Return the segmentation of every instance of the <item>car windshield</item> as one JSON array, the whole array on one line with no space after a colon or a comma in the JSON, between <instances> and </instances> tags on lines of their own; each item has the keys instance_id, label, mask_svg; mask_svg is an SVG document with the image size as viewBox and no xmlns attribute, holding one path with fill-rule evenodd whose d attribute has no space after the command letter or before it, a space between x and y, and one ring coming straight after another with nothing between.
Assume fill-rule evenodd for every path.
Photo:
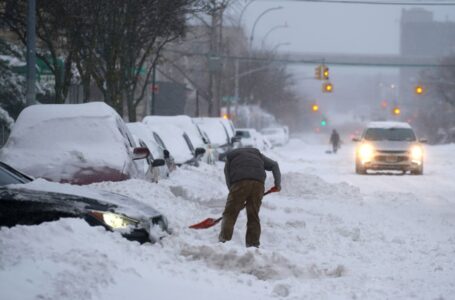
<instances>
[{"instance_id":1,"label":"car windshield","mask_svg":"<svg viewBox=\"0 0 455 300\"><path fill-rule=\"evenodd\" d=\"M236 134L237 137L246 138L250 138L251 136L249 132L247 131L237 131Z\"/></svg>"},{"instance_id":2,"label":"car windshield","mask_svg":"<svg viewBox=\"0 0 455 300\"><path fill-rule=\"evenodd\" d=\"M408 128L368 128L365 134L365 139L369 141L378 141L382 140L395 141L415 141L416 139L415 135L412 129Z\"/></svg>"},{"instance_id":3,"label":"car windshield","mask_svg":"<svg viewBox=\"0 0 455 300\"><path fill-rule=\"evenodd\" d=\"M6 165L2 163L0 163L0 186L2 186L10 184L16 184L27 183L31 181L31 178L28 177L20 173Z\"/></svg>"}]
</instances>

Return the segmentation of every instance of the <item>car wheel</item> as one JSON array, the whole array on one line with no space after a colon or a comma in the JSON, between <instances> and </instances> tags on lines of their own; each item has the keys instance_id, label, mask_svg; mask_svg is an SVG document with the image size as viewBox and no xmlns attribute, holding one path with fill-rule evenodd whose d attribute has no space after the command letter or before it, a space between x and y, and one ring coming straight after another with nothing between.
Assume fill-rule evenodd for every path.
<instances>
[{"instance_id":1,"label":"car wheel","mask_svg":"<svg viewBox=\"0 0 455 300\"><path fill-rule=\"evenodd\" d=\"M421 164L419 168L415 170L411 171L411 174L414 175L423 175L423 164Z\"/></svg>"},{"instance_id":2,"label":"car wheel","mask_svg":"<svg viewBox=\"0 0 455 300\"><path fill-rule=\"evenodd\" d=\"M366 173L366 169L362 166L358 160L356 160L355 168L355 172L358 174L365 175Z\"/></svg>"}]
</instances>

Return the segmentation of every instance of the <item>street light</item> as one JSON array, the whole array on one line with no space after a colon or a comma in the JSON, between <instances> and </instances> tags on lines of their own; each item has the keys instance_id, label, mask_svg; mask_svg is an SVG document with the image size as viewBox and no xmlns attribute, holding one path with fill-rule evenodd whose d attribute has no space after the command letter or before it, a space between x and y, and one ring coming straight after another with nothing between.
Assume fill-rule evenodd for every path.
<instances>
[{"instance_id":1,"label":"street light","mask_svg":"<svg viewBox=\"0 0 455 300\"><path fill-rule=\"evenodd\" d=\"M250 36L250 48L252 48L252 46L254 35L255 28L259 20L266 14L272 11L277 10L283 9L283 7L281 6L276 6L278 7L274 7L267 9L260 14L256 19L252 28Z\"/></svg>"},{"instance_id":2,"label":"street light","mask_svg":"<svg viewBox=\"0 0 455 300\"><path fill-rule=\"evenodd\" d=\"M244 13L248 7L249 6L255 1L257 0L250 0L243 8L238 19L238 27L241 27L241 23L242 19Z\"/></svg>"},{"instance_id":3,"label":"street light","mask_svg":"<svg viewBox=\"0 0 455 300\"><path fill-rule=\"evenodd\" d=\"M276 30L282 28L288 28L288 27L287 23L286 23L282 25L278 25L271 28L264 36L262 40L261 46L263 49L265 45L265 41L270 34L271 33Z\"/></svg>"},{"instance_id":4,"label":"street light","mask_svg":"<svg viewBox=\"0 0 455 300\"><path fill-rule=\"evenodd\" d=\"M276 44L272 50L272 52L275 52L278 48L282 46L287 46L292 44L289 42L285 42L283 43L278 43L277 46Z\"/></svg>"}]
</instances>

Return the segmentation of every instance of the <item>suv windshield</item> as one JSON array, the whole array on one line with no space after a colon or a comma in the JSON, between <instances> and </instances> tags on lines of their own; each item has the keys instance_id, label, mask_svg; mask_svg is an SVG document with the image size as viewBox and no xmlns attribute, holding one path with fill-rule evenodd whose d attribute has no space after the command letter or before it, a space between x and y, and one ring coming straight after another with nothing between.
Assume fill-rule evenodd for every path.
<instances>
[{"instance_id":1,"label":"suv windshield","mask_svg":"<svg viewBox=\"0 0 455 300\"><path fill-rule=\"evenodd\" d=\"M237 137L246 138L250 138L251 136L249 132L247 131L237 131L236 134Z\"/></svg>"},{"instance_id":2,"label":"suv windshield","mask_svg":"<svg viewBox=\"0 0 455 300\"><path fill-rule=\"evenodd\" d=\"M412 129L408 128L370 128L366 130L364 138L369 141L378 141L382 140L397 141L415 141L416 139L415 135Z\"/></svg>"}]
</instances>

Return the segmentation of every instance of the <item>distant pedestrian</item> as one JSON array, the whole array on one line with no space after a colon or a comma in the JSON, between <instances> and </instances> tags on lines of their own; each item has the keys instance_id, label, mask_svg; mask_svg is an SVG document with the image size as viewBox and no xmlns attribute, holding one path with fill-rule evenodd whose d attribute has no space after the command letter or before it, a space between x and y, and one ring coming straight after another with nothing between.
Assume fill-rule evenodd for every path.
<instances>
[{"instance_id":1,"label":"distant pedestrian","mask_svg":"<svg viewBox=\"0 0 455 300\"><path fill-rule=\"evenodd\" d=\"M240 211L246 206L247 218L246 247L259 247L260 243L261 225L260 226L259 212L264 192L264 184L266 177L266 170L273 172L275 186L279 192L281 189L281 175L278 163L262 154L257 148L241 148L230 151L227 155L224 171L229 193L224 212L218 241L223 242L231 240L233 233L234 226Z\"/></svg>"},{"instance_id":2,"label":"distant pedestrian","mask_svg":"<svg viewBox=\"0 0 455 300\"><path fill-rule=\"evenodd\" d=\"M330 142L332 145L332 149L333 153L337 153L338 148L339 150L340 144L340 137L336 129L333 129L332 133L330 137Z\"/></svg>"}]
</instances>

